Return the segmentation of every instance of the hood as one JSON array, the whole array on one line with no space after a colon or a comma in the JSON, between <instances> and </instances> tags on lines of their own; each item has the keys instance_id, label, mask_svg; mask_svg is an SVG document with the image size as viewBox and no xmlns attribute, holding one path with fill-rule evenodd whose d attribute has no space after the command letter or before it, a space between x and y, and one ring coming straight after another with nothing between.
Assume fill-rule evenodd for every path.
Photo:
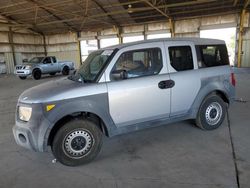
<instances>
[{"instance_id":1,"label":"hood","mask_svg":"<svg viewBox=\"0 0 250 188\"><path fill-rule=\"evenodd\" d=\"M14 67L20 67L29 66L33 67L37 65L39 63L21 63L23 64L19 64Z\"/></svg>"},{"instance_id":2,"label":"hood","mask_svg":"<svg viewBox=\"0 0 250 188\"><path fill-rule=\"evenodd\" d=\"M22 103L41 103L55 101L66 99L76 97L78 97L76 96L84 93L78 91L87 84L84 84L70 80L67 78L62 78L62 79L46 82L48 83L41 84L24 91L20 96L18 101Z\"/></svg>"}]
</instances>

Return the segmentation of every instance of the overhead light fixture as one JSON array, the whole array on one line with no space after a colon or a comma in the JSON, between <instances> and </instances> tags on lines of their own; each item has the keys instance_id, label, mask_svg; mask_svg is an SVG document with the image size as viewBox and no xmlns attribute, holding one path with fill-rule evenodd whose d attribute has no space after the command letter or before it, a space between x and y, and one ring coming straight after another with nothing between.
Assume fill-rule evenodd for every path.
<instances>
[{"instance_id":1,"label":"overhead light fixture","mask_svg":"<svg viewBox=\"0 0 250 188\"><path fill-rule=\"evenodd\" d=\"M129 13L133 13L132 6L130 3L128 6L128 10L127 8L128 12Z\"/></svg>"}]
</instances>

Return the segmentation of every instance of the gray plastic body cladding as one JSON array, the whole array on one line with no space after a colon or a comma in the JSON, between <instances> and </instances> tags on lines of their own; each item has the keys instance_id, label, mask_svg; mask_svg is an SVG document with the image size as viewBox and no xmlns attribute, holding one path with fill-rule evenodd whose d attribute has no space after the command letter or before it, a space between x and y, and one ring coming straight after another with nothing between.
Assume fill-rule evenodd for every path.
<instances>
[{"instance_id":1,"label":"gray plastic body cladding","mask_svg":"<svg viewBox=\"0 0 250 188\"><path fill-rule=\"evenodd\" d=\"M95 114L100 117L106 126L107 130L109 136L112 136L113 130L117 129L116 128L116 127L112 120L108 110L109 109L108 104L108 94L106 93L101 93L103 94L98 94L94 95L81 97L77 98L64 100L54 102L50 102L56 105L54 109L53 108L50 112L46 112L45 115L46 119L48 119L51 124L46 127L42 128L44 129L43 136L44 134L44 148L46 148L49 135L53 127L59 120L68 115L81 112L89 112ZM44 104L44 109L46 105L47 104Z\"/></svg>"},{"instance_id":2,"label":"gray plastic body cladding","mask_svg":"<svg viewBox=\"0 0 250 188\"><path fill-rule=\"evenodd\" d=\"M229 101L229 105L230 104L234 101L235 95L235 88L230 82L230 73L231 73L230 69L227 69L227 68L219 75L215 75L206 77L206 74L202 74L205 73L201 71L201 74L205 75L201 78L201 87L196 97L196 98L191 107L189 110L188 114L189 114L191 118L196 118L197 114L197 113L202 102L205 98L207 96L213 92L215 91L219 91L223 93Z\"/></svg>"},{"instance_id":3,"label":"gray plastic body cladding","mask_svg":"<svg viewBox=\"0 0 250 188\"><path fill-rule=\"evenodd\" d=\"M44 139L43 130L50 125L50 123L45 117L43 113L43 106L40 104L28 104L20 103L17 105L27 106L32 107L32 114L31 118L28 122L24 122L18 119L17 114L16 112L16 123L14 127L13 128L13 132L15 139L17 143L18 144L26 148L31 149L37 151L44 151L43 145ZM26 138L26 142L21 142L19 138L18 137L19 134L23 134Z\"/></svg>"}]
</instances>

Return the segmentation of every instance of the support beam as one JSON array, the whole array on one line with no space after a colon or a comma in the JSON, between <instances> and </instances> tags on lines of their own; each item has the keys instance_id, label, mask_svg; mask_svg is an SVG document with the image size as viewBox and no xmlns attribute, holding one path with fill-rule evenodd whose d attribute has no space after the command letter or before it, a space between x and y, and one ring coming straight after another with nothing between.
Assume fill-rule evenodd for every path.
<instances>
[{"instance_id":1,"label":"support beam","mask_svg":"<svg viewBox=\"0 0 250 188\"><path fill-rule=\"evenodd\" d=\"M12 56L13 56L14 66L17 64L16 61L15 53L15 49L13 39L13 34L12 29L13 28L9 27L8 38L11 48Z\"/></svg>"},{"instance_id":2,"label":"support beam","mask_svg":"<svg viewBox=\"0 0 250 188\"><path fill-rule=\"evenodd\" d=\"M80 42L81 33L79 32L75 33L77 34L77 48L78 52L79 66L83 65L82 64L82 60L81 47L81 42L80 44L81 40Z\"/></svg>"},{"instance_id":3,"label":"support beam","mask_svg":"<svg viewBox=\"0 0 250 188\"><path fill-rule=\"evenodd\" d=\"M144 31L143 32L144 40L147 40L147 36L146 33L148 30L148 25L144 24Z\"/></svg>"},{"instance_id":4,"label":"support beam","mask_svg":"<svg viewBox=\"0 0 250 188\"><path fill-rule=\"evenodd\" d=\"M119 40L119 44L122 44L123 42L122 31L122 27L118 27L120 28L117 28L117 36Z\"/></svg>"},{"instance_id":5,"label":"support beam","mask_svg":"<svg viewBox=\"0 0 250 188\"><path fill-rule=\"evenodd\" d=\"M240 20L239 34L238 43L238 47L237 62L237 66L240 67L241 67L242 61L242 48L243 38L242 34L243 36L244 26L244 22L246 11L244 8L241 13Z\"/></svg>"},{"instance_id":6,"label":"support beam","mask_svg":"<svg viewBox=\"0 0 250 188\"><path fill-rule=\"evenodd\" d=\"M100 36L100 32L97 32L96 41L97 39L97 48L100 49L101 47L100 43L100 39L97 37Z\"/></svg>"},{"instance_id":7,"label":"support beam","mask_svg":"<svg viewBox=\"0 0 250 188\"><path fill-rule=\"evenodd\" d=\"M47 56L47 48L45 35L41 35L43 36L43 43L44 51L44 55Z\"/></svg>"},{"instance_id":8,"label":"support beam","mask_svg":"<svg viewBox=\"0 0 250 188\"><path fill-rule=\"evenodd\" d=\"M171 34L171 38L174 38L175 36L175 28L174 21L171 19L169 19L170 29Z\"/></svg>"}]
</instances>

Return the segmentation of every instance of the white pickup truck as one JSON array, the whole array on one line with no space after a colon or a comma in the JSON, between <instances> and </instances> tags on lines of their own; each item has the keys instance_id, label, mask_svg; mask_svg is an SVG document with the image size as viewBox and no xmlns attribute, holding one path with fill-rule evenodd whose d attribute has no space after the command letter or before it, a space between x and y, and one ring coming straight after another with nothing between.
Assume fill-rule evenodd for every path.
<instances>
[{"instance_id":1,"label":"white pickup truck","mask_svg":"<svg viewBox=\"0 0 250 188\"><path fill-rule=\"evenodd\" d=\"M74 70L74 63L70 61L59 61L53 56L48 56L44 57L35 57L26 63L20 65L16 65L15 67L15 71L14 73L21 79L25 79L28 77L26 76L32 75L35 80L37 80L41 78L42 74L47 74L54 75L59 72L62 72L63 75L68 75L70 71L70 70Z\"/></svg>"}]
</instances>

